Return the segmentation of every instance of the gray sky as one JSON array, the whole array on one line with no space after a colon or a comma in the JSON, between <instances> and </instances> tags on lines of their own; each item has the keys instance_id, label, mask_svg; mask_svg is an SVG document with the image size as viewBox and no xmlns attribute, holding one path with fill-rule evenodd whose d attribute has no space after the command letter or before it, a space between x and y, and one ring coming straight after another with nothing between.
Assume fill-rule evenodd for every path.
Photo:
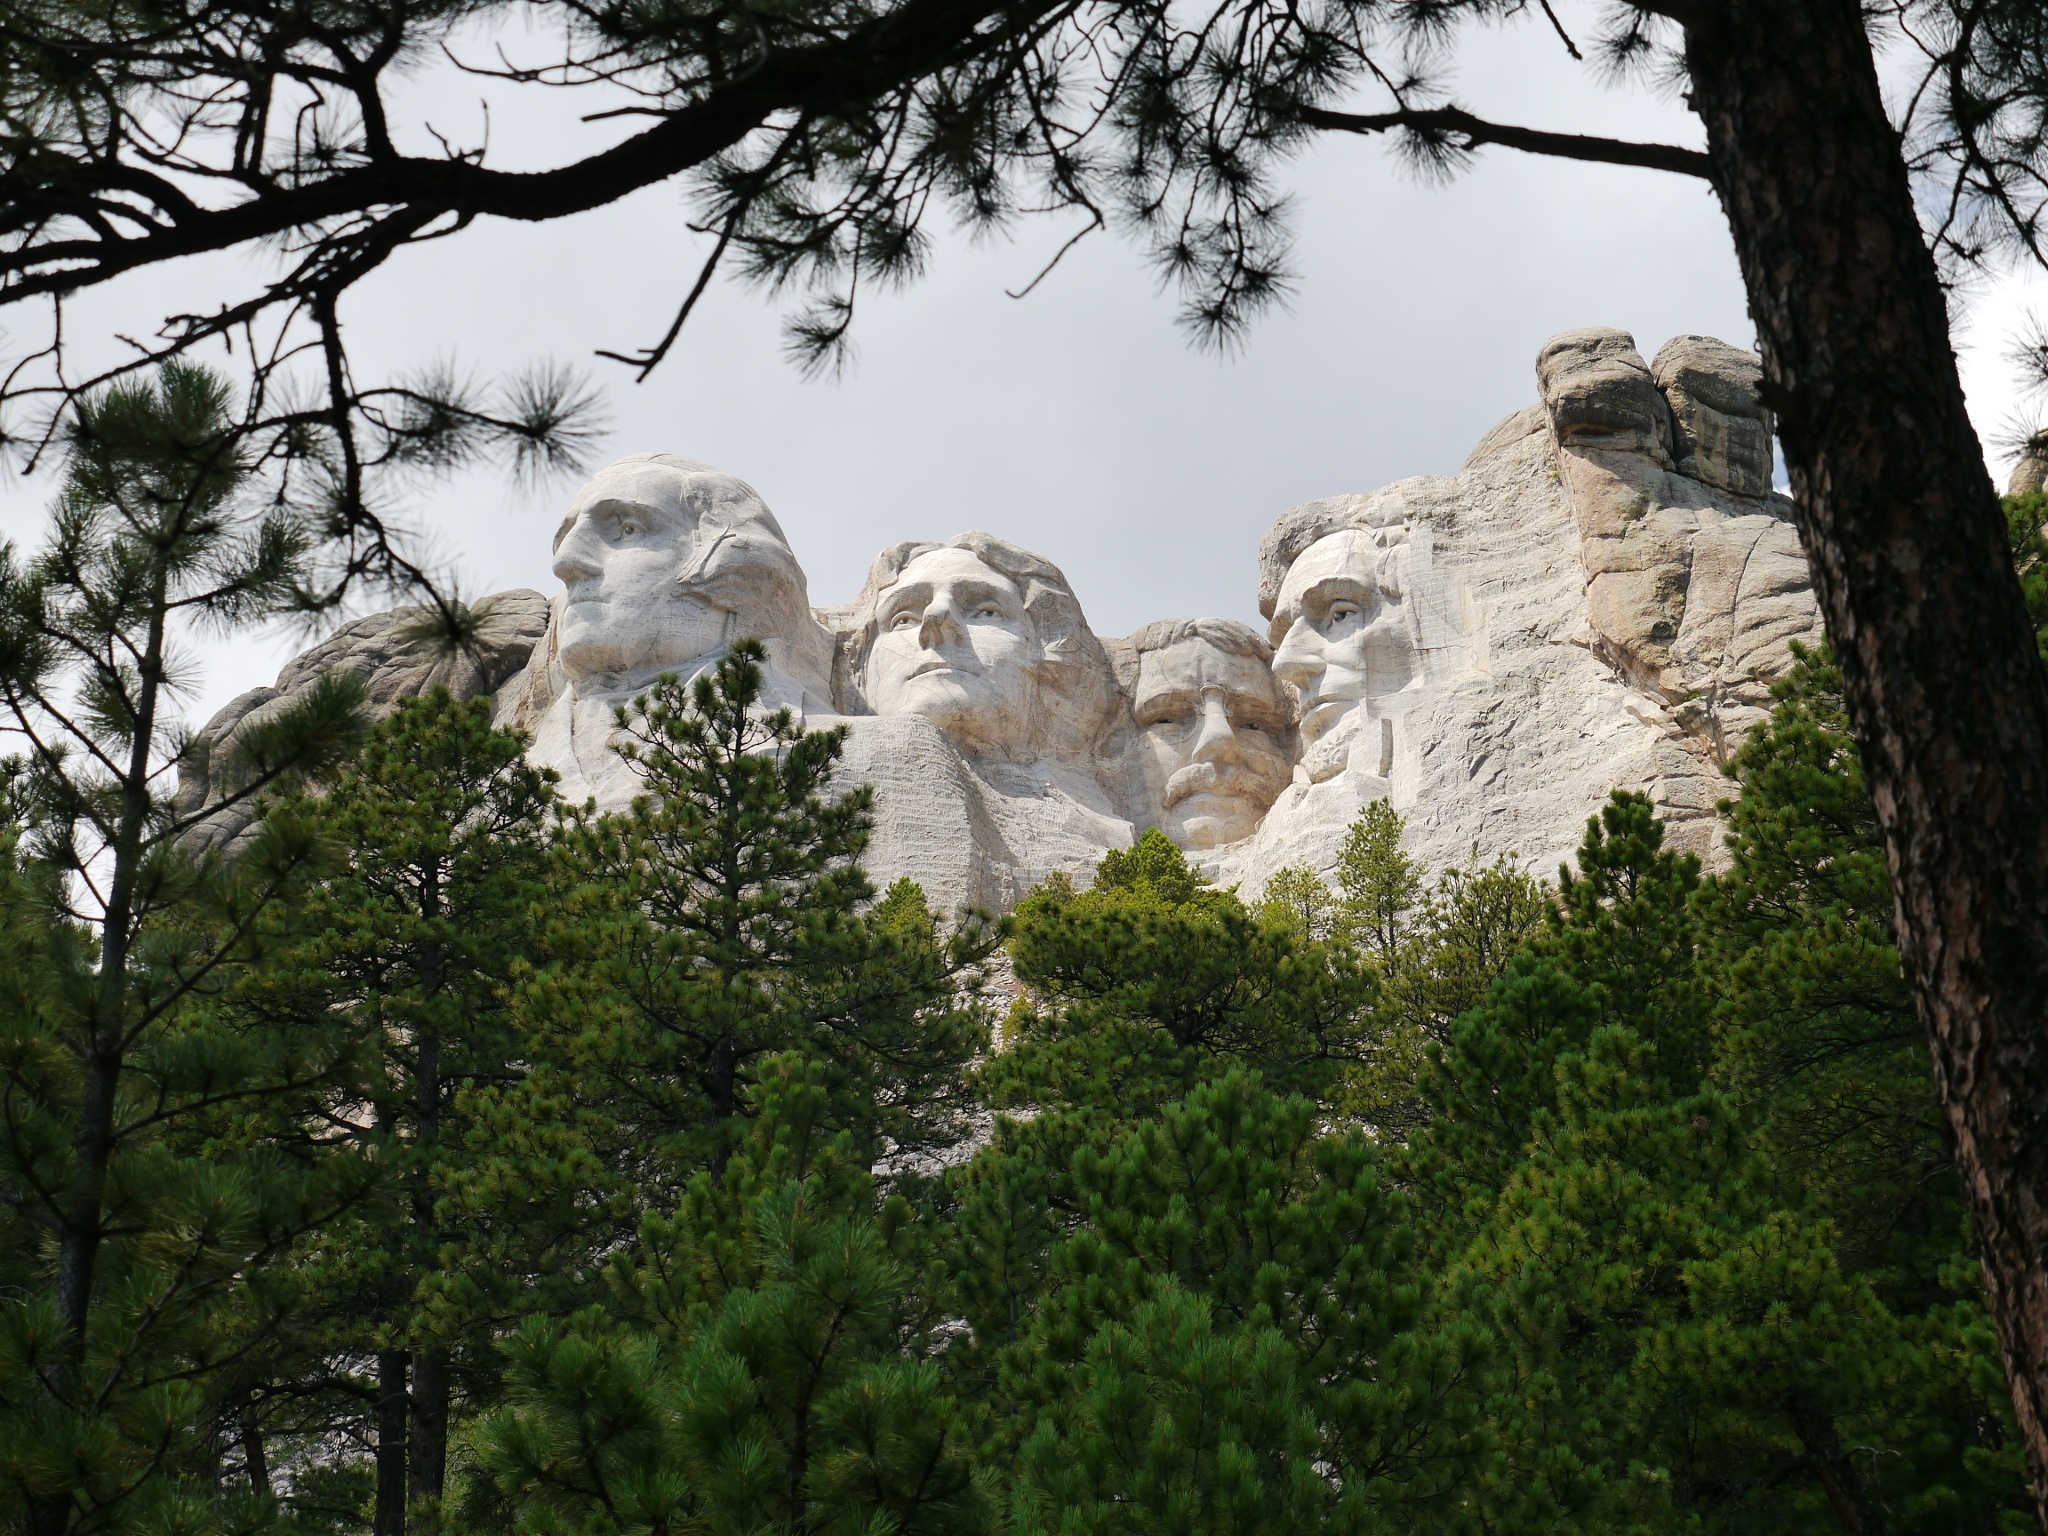
<instances>
[{"instance_id":1,"label":"gray sky","mask_svg":"<svg viewBox=\"0 0 2048 1536\"><path fill-rule=\"evenodd\" d=\"M981 527L1044 554L1066 570L1099 634L1122 634L1155 617L1214 613L1256 621L1254 552L1263 529L1289 505L1421 473L1451 473L1490 424L1534 400L1533 356L1550 333L1593 323L1629 328L1646 356L1671 334L1698 330L1747 346L1753 339L1724 221L1705 183L1655 173L1567 164L1492 150L1450 186L1417 186L1377 143L1327 140L1295 169L1298 286L1290 311L1269 315L1228 360L1192 349L1135 247L1113 234L1087 240L1025 301L1009 300L1072 228L1029 223L1013 243L941 238L930 276L904 293L868 299L856 327L856 366L838 382L806 382L784 358L772 301L729 284L714 288L668 362L643 386L610 363L590 364L608 393L612 429L599 458L654 448L710 460L754 483L779 515L821 605L849 599L881 546ZM356 293L345 317L363 371L448 355L485 373L547 356L582 362L600 345L626 352L657 338L701 258L674 190L657 188L604 212L545 227L486 226L401 256ZM1479 36L1459 62L1460 102L1506 121L1695 143L1698 130L1677 102L1599 85L1537 31ZM492 472L429 488L406 515L470 596L520 585L553 591L547 547L570 484L524 492ZM1980 294L1964 362L1981 431L1997 427L2013 408L1998 347L2032 290L2004 282ZM191 304L206 275L155 273L74 309L71 332L153 329L167 294ZM208 647L195 717L272 676L303 636ZM580 127L499 109L492 127L492 161L558 156ZM16 478L0 486L0 535L34 538L50 487ZM473 82L426 81L434 125L459 137L480 123Z\"/></svg>"}]
</instances>

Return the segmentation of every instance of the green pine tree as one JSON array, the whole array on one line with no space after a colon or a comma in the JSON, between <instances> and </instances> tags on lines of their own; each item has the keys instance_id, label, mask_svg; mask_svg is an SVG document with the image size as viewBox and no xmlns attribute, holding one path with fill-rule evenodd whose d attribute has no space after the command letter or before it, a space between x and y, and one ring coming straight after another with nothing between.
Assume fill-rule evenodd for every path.
<instances>
[{"instance_id":1,"label":"green pine tree","mask_svg":"<svg viewBox=\"0 0 2048 1536\"><path fill-rule=\"evenodd\" d=\"M558 857L550 964L523 985L521 1006L551 1058L567 1064L579 1094L609 1122L610 1155L655 1206L671 1202L699 1167L719 1168L744 1133L760 1065L792 1049L835 1068L837 1114L875 1150L937 1146L963 1134L968 1103L958 1070L985 1040L977 968L1000 940L1000 928L970 913L945 933L934 922L912 920L903 894L867 914L872 891L857 862L869 834L871 792L865 785L833 792L844 729L804 733L785 710L761 712L761 645L745 640L689 687L667 678L620 716L628 756L648 788L623 815L579 815Z\"/></svg>"},{"instance_id":2,"label":"green pine tree","mask_svg":"<svg viewBox=\"0 0 2048 1536\"><path fill-rule=\"evenodd\" d=\"M1275 1080L1320 1093L1358 1050L1377 982L1347 947L1302 940L1283 923L1263 921L1231 892L1211 889L1175 846L1153 828L1128 852L1106 854L1090 891L1048 884L1019 905L1011 949L1017 976L1029 989L1007 1025L1007 1049L988 1064L982 1086L994 1103L1122 1118L1150 1113L1235 1064L1250 1065Z\"/></svg>"},{"instance_id":3,"label":"green pine tree","mask_svg":"<svg viewBox=\"0 0 2048 1536\"><path fill-rule=\"evenodd\" d=\"M255 505L226 387L206 370L179 365L89 400L66 426L66 474L45 548L31 560L0 546L0 733L10 749L3 881L14 934L0 1016L0 1203L10 1211L9 1285L0 1296L0 1523L39 1536L123 1529L252 1527L276 1514L258 1465L235 1455L243 1430L238 1362L277 1337L291 1314L280 1261L298 1239L344 1212L361 1193L358 1172L299 1123L280 1136L246 1135L242 1122L285 1104L301 1107L353 1074L351 1043L338 1020L317 1019L298 1029L221 1012L217 998L263 951L265 914L319 869L323 848L300 819L281 817L234 863L193 860L180 847L197 814L174 800L169 779L188 741L173 706L193 677L180 648L194 628L249 629L307 605L316 530L276 507ZM233 760L214 765L237 803L344 759L361 731L356 689L331 682L242 738Z\"/></svg>"},{"instance_id":4,"label":"green pine tree","mask_svg":"<svg viewBox=\"0 0 2048 1536\"><path fill-rule=\"evenodd\" d=\"M1369 803L1351 825L1337 858L1335 877L1340 896L1337 930L1384 969L1392 969L1401 950L1410 915L1423 896L1424 870L1399 847L1405 823L1384 799Z\"/></svg>"},{"instance_id":5,"label":"green pine tree","mask_svg":"<svg viewBox=\"0 0 2048 1536\"><path fill-rule=\"evenodd\" d=\"M1014 1456L1018 1529L1104 1532L1406 1530L1452 1496L1473 1445L1468 1383L1487 1342L1477 1331L1442 1311L1417 1259L1408 1200L1388 1186L1362 1133L1325 1131L1312 1101L1268 1093L1253 1075L1237 1069L1100 1148L1082 1147L1072 1169L1079 1217L1050 1250L1026 1326L987 1306L1001 1291L984 1286L967 1318L999 1381L992 1454ZM1001 1185L1001 1177L971 1181L970 1203ZM981 1156L992 1164L1016 1159L1016 1149L996 1146Z\"/></svg>"},{"instance_id":6,"label":"green pine tree","mask_svg":"<svg viewBox=\"0 0 2048 1536\"><path fill-rule=\"evenodd\" d=\"M902 1196L884 1196L861 1162L853 1134L832 1128L838 1071L786 1055L763 1064L749 1088L748 1136L719 1174L701 1171L675 1214L646 1221L637 1254L614 1263L617 1303L564 1322L531 1321L506 1346L510 1403L482 1426L476 1445L521 1531L625 1533L695 1529L758 1532L900 1532L907 1536L970 1536L987 1525L986 1493L975 1478L956 1410L937 1367L905 1254L916 1247Z\"/></svg>"},{"instance_id":7,"label":"green pine tree","mask_svg":"<svg viewBox=\"0 0 2048 1536\"><path fill-rule=\"evenodd\" d=\"M585 1236L577 1210L562 1198L543 1211L501 1184L493 1201L479 1165L501 1173L509 1148L478 1145L489 1101L519 1083L528 1054L508 1007L510 973L534 945L552 803L551 774L526 765L522 736L492 729L489 700L459 702L443 689L399 703L354 763L321 794L288 807L340 852L341 865L282 918L280 951L233 996L248 1017L349 1020L366 1067L361 1115L330 1109L339 1137L377 1178L378 1198L301 1249L297 1262L305 1315L299 1346L249 1371L251 1394L278 1401L284 1416L268 1430L300 1451L348 1421L375 1453L373 1529L383 1534L431 1526L445 1487L451 1421L479 1394L487 1401L496 1361L486 1341L505 1316L535 1309ZM312 1399L325 1400L335 1418L307 1422Z\"/></svg>"}]
</instances>

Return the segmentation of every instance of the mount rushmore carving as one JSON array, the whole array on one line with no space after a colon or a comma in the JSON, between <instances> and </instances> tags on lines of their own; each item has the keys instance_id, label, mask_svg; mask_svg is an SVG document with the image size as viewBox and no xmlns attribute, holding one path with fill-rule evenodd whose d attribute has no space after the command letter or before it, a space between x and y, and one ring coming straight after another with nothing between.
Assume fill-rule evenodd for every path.
<instances>
[{"instance_id":1,"label":"mount rushmore carving","mask_svg":"<svg viewBox=\"0 0 2048 1536\"><path fill-rule=\"evenodd\" d=\"M1058 567L987 532L885 549L851 604L813 608L802 567L761 495L722 469L663 453L634 454L605 468L576 494L554 538L555 597L510 591L478 604L478 644L451 659L412 639L402 611L358 620L219 713L195 742L180 793L203 805L215 750L332 666L360 675L374 708L440 683L464 697L494 696L498 721L531 735L530 758L558 770L567 797L624 805L640 782L611 746L615 708L665 673L694 676L745 635L765 642L767 698L812 726L847 725L843 779L874 784L877 823L866 863L878 883L909 874L942 906L1006 907L1055 871L1085 880L1102 854L1156 825L1215 877L1255 892L1276 869L1301 863L1327 871L1358 811L1383 797L1407 817L1410 851L1436 867L1513 852L1547 869L1577 845L1585 819L1616 785L1646 790L1680 844L1713 855L1722 765L1764 710L1793 640L1819 642L1819 621L1786 501L1771 490L1771 429L1753 356L1704 336L1675 337L1646 364L1625 332L1595 328L1552 337L1536 359L1540 400L1488 432L1457 476L1416 476L1367 495L1334 496L1283 512L1257 547L1257 599L1266 634L1229 618L1161 619L1124 638L1098 639ZM233 845L247 813L223 810L205 826L206 842Z\"/></svg>"}]
</instances>

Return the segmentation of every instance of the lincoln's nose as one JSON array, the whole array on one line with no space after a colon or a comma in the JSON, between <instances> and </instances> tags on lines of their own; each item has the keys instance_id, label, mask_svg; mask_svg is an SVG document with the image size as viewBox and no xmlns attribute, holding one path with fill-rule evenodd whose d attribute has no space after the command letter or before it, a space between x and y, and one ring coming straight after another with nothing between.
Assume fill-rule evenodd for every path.
<instances>
[{"instance_id":1,"label":"lincoln's nose","mask_svg":"<svg viewBox=\"0 0 2048 1536\"><path fill-rule=\"evenodd\" d=\"M1305 695L1312 693L1315 685L1328 668L1319 643L1320 637L1305 617L1296 619L1274 654L1272 669L1274 676Z\"/></svg>"}]
</instances>

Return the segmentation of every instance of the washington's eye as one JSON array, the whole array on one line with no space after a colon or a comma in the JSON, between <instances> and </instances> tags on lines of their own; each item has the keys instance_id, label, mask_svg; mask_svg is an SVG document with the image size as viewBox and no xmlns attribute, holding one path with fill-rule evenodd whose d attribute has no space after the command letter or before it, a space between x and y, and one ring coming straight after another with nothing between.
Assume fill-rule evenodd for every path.
<instances>
[{"instance_id":1,"label":"washington's eye","mask_svg":"<svg viewBox=\"0 0 2048 1536\"><path fill-rule=\"evenodd\" d=\"M902 630L915 627L918 622L918 616L914 611L906 610L895 615L889 622L889 628L893 630Z\"/></svg>"},{"instance_id":2,"label":"washington's eye","mask_svg":"<svg viewBox=\"0 0 2048 1536\"><path fill-rule=\"evenodd\" d=\"M982 604L975 609L973 616L977 618L1001 618L1001 610L995 604Z\"/></svg>"}]
</instances>

